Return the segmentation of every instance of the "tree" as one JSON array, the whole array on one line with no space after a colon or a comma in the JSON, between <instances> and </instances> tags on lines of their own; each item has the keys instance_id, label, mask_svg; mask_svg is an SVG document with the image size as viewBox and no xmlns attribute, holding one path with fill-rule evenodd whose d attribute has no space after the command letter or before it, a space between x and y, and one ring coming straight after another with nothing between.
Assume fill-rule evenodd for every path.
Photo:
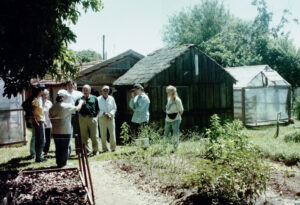
<instances>
[{"instance_id":1,"label":"tree","mask_svg":"<svg viewBox=\"0 0 300 205\"><path fill-rule=\"evenodd\" d=\"M78 60L82 63L85 62L89 62L93 61L102 60L102 56L98 53L92 50L84 50L76 52L76 56L80 59Z\"/></svg>"},{"instance_id":2,"label":"tree","mask_svg":"<svg viewBox=\"0 0 300 205\"><path fill-rule=\"evenodd\" d=\"M204 51L219 63L225 67L232 66L237 66L258 64L261 61L262 57L256 52L255 47L256 45L254 40L253 42L251 23L243 21L236 19L223 29L223 31L213 37L209 40L202 43L202 47Z\"/></svg>"},{"instance_id":3,"label":"tree","mask_svg":"<svg viewBox=\"0 0 300 205\"><path fill-rule=\"evenodd\" d=\"M291 13L287 10L284 10L281 20L278 25L271 27L273 14L269 11L265 0L253 0L252 5L256 7L258 12L257 16L251 21L247 22L232 16L229 11L224 8L223 4L216 0L203 0L200 4L189 10L182 11L177 15L171 17L167 26L165 27L163 40L169 45L174 45L192 43L198 45L198 47L213 58L224 67L231 66L236 66L260 64L268 64L277 71L289 82L294 86L299 85L300 78L299 77L300 70L299 55L300 51L296 49L289 37L289 32L285 33L283 29L286 24L290 22ZM298 23L298 19L293 19L294 22Z\"/></svg>"},{"instance_id":4,"label":"tree","mask_svg":"<svg viewBox=\"0 0 300 205\"><path fill-rule=\"evenodd\" d=\"M66 48L70 42L75 42L76 36L70 29L69 24L76 24L80 15L79 9L81 6L85 12L89 7L94 11L99 11L102 6L101 0L67 0L63 1L57 0L44 1L34 0L27 1L17 0L4 0L0 2L0 77L4 80L5 84L4 95L10 96L15 95L26 87L30 86L30 80L34 78L42 78L49 74L58 79L62 77L75 77L79 67L75 67L76 59L73 53Z\"/></svg>"},{"instance_id":5,"label":"tree","mask_svg":"<svg viewBox=\"0 0 300 205\"><path fill-rule=\"evenodd\" d=\"M224 25L225 25L229 22L231 18L229 14L229 11L225 9L224 5L217 0L202 0L200 4L195 6L192 8L181 12L170 17L168 25L165 26L164 31L164 35L163 39L166 43L170 45L179 44L185 44L190 43L197 44L201 48L202 43L210 39L214 36L222 31Z\"/></svg>"}]
</instances>

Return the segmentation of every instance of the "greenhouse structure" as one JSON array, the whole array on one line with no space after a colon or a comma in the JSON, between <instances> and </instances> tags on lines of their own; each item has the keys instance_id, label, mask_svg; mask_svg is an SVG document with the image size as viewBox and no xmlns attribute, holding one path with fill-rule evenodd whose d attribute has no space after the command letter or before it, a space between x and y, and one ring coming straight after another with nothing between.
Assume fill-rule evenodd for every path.
<instances>
[{"instance_id":1,"label":"greenhouse structure","mask_svg":"<svg viewBox=\"0 0 300 205\"><path fill-rule=\"evenodd\" d=\"M4 87L4 82L0 77L0 133L0 147L3 146L20 143L25 143L26 140L25 135L26 135L25 130L25 122L24 117L23 110L21 106L22 102L23 102L24 94L18 94L15 98L13 95L10 99L6 97L3 97Z\"/></svg>"},{"instance_id":2,"label":"greenhouse structure","mask_svg":"<svg viewBox=\"0 0 300 205\"><path fill-rule=\"evenodd\" d=\"M234 86L234 118L239 119L243 122L245 126L256 126L274 124L278 121L281 123L289 123L291 116L291 102L292 98L291 91L291 85L274 70L267 65L258 65L254 66L231 67L225 69L238 81Z\"/></svg>"}]
</instances>

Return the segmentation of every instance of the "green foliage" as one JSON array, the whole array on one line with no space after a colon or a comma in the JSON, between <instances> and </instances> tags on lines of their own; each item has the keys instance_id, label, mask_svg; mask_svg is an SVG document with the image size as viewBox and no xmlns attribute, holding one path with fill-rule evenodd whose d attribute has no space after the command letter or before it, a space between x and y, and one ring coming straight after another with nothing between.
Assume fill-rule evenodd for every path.
<instances>
[{"instance_id":1,"label":"green foliage","mask_svg":"<svg viewBox=\"0 0 300 205\"><path fill-rule=\"evenodd\" d=\"M130 143L130 126L125 122L121 125L121 129L120 138L122 139L122 143L126 145Z\"/></svg>"},{"instance_id":2,"label":"green foliage","mask_svg":"<svg viewBox=\"0 0 300 205\"><path fill-rule=\"evenodd\" d=\"M300 53L289 38L289 33L285 33L283 29L286 24L290 22L291 13L287 10L284 10L279 24L271 28L273 14L269 11L265 0L253 0L251 4L257 8L257 15L252 21L244 21L233 16L223 5L219 0L203 0L200 4L191 9L185 10L171 17L168 24L165 27L163 40L169 45L191 44L196 44L202 50L214 59L220 64L225 67L232 66L255 65L260 64L267 64L276 70L290 83L295 87L300 85ZM298 20L293 21L298 25Z\"/></svg>"},{"instance_id":3,"label":"green foliage","mask_svg":"<svg viewBox=\"0 0 300 205\"><path fill-rule=\"evenodd\" d=\"M242 133L242 129L244 128L242 122L238 120L235 120L231 123L228 122L224 124L224 126L221 125L220 119L218 115L217 114L213 114L215 115L212 115L210 121L210 125L209 129L206 130L206 136L209 140L211 142L215 142L219 140L221 138L236 139L234 138L240 139L244 139L248 137L246 135Z\"/></svg>"},{"instance_id":4,"label":"green foliage","mask_svg":"<svg viewBox=\"0 0 300 205\"><path fill-rule=\"evenodd\" d=\"M286 142L290 142L299 143L300 141L300 132L299 130L295 130L295 131L290 132L285 135L284 136L284 141Z\"/></svg>"},{"instance_id":5,"label":"green foliage","mask_svg":"<svg viewBox=\"0 0 300 205\"><path fill-rule=\"evenodd\" d=\"M102 60L102 56L98 53L96 51L90 50L81 50L83 51L78 51L77 50L76 55L79 59L79 60L81 63L94 61L101 60Z\"/></svg>"},{"instance_id":6,"label":"green foliage","mask_svg":"<svg viewBox=\"0 0 300 205\"><path fill-rule=\"evenodd\" d=\"M170 45L179 44L184 44L191 43L199 45L201 49L201 44L222 31L223 26L227 24L230 20L230 16L228 10L225 9L224 5L217 0L201 0L201 3L190 9L186 10L174 15L169 19L169 23L164 29L164 41Z\"/></svg>"},{"instance_id":7,"label":"green foliage","mask_svg":"<svg viewBox=\"0 0 300 205\"><path fill-rule=\"evenodd\" d=\"M293 109L294 109L294 113L297 119L300 120L300 96L296 97L296 98L294 102Z\"/></svg>"},{"instance_id":8,"label":"green foliage","mask_svg":"<svg viewBox=\"0 0 300 205\"><path fill-rule=\"evenodd\" d=\"M10 1L1 1L0 4L0 74L5 83L5 87L4 94L8 96L15 95L26 87L30 86L30 80L38 78L43 79L46 75L50 75L58 79L62 78L75 77L78 69L75 65L76 61L67 49L69 42L75 42L76 37L70 28L70 24L76 24L80 15L79 8L82 7L86 12L88 8L98 12L102 6L101 0L76 0L54 1L22 1L12 0Z\"/></svg>"},{"instance_id":9,"label":"green foliage","mask_svg":"<svg viewBox=\"0 0 300 205\"><path fill-rule=\"evenodd\" d=\"M220 125L219 119L215 114L211 119L211 126L209 131L209 135L213 140L206 143L205 153L203 154L204 158L196 159L192 164L192 169L183 176L185 186L192 187L197 187L199 195L204 195L210 198L212 204L250 204L262 193L266 190L267 183L269 176L269 169L261 160L259 149L247 140L242 132L242 127L239 122L227 123L223 126Z\"/></svg>"},{"instance_id":10,"label":"green foliage","mask_svg":"<svg viewBox=\"0 0 300 205\"><path fill-rule=\"evenodd\" d=\"M163 129L161 125L159 123L153 122L152 123L142 126L139 130L138 134L138 138L149 138L151 144L155 144L159 142L162 138Z\"/></svg>"}]
</instances>

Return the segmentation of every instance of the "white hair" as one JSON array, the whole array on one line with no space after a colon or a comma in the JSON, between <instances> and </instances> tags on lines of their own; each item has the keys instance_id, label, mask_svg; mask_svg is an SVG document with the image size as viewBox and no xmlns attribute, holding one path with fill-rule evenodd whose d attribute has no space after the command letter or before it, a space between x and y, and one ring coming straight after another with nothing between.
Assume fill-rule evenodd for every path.
<instances>
[{"instance_id":1,"label":"white hair","mask_svg":"<svg viewBox=\"0 0 300 205\"><path fill-rule=\"evenodd\" d=\"M48 95L49 97L49 91L47 89L43 89L45 90L43 91L45 95Z\"/></svg>"},{"instance_id":2,"label":"white hair","mask_svg":"<svg viewBox=\"0 0 300 205\"><path fill-rule=\"evenodd\" d=\"M91 92L91 86L87 84L86 83L83 87L83 89L86 88L90 91L88 92Z\"/></svg>"}]
</instances>

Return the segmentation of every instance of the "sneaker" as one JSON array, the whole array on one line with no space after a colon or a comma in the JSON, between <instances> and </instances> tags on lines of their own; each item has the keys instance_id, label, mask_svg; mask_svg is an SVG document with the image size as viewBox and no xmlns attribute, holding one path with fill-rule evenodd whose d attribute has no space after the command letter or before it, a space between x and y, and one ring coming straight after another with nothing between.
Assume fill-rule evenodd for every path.
<instances>
[{"instance_id":1,"label":"sneaker","mask_svg":"<svg viewBox=\"0 0 300 205\"><path fill-rule=\"evenodd\" d=\"M37 160L39 159L36 159L36 162L40 163L41 162L46 162L48 160L45 158L40 158L42 159Z\"/></svg>"}]
</instances>

